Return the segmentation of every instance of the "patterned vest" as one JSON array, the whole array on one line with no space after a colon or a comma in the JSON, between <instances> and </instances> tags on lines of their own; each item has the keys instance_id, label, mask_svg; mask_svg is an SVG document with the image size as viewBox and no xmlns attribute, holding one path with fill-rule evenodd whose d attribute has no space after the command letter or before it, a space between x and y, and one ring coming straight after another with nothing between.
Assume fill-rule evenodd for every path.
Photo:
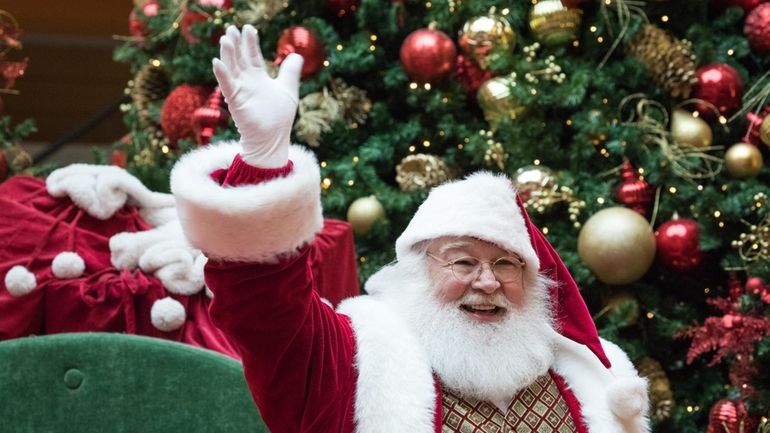
<instances>
[{"instance_id":1,"label":"patterned vest","mask_svg":"<svg viewBox=\"0 0 770 433\"><path fill-rule=\"evenodd\" d=\"M444 387L442 398L443 418L442 433L577 433L577 428L567 405L551 375L547 372L526 388L518 392L504 413L493 404L471 398L463 398Z\"/></svg>"}]
</instances>

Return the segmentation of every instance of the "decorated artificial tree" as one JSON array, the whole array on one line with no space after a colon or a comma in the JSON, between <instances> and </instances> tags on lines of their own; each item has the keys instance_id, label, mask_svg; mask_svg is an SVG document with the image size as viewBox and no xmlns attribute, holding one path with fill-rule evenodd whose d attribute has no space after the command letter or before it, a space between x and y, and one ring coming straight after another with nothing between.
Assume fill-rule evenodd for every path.
<instances>
[{"instance_id":1,"label":"decorated artificial tree","mask_svg":"<svg viewBox=\"0 0 770 433\"><path fill-rule=\"evenodd\" d=\"M394 257L393 242L431 187L477 169L506 173L513 179L534 220L557 249L578 282L603 336L622 345L650 381L656 432L751 432L769 428L762 418L770 414L770 338L770 224L767 159L770 142L769 103L770 4L760 0L541 0L509 2L485 0L331 0L319 1L227 0L135 0L129 19L130 35L114 56L131 64L135 75L125 88L132 101L123 108L130 132L116 147L114 159L157 191L167 188L168 170L183 151L236 136L211 70L211 59L218 55L217 39L228 25L253 24L259 29L263 51L276 66L291 51L306 58L293 141L309 146L321 160L324 209L328 216L347 219L355 230L361 280Z\"/></svg>"},{"instance_id":2,"label":"decorated artificial tree","mask_svg":"<svg viewBox=\"0 0 770 433\"><path fill-rule=\"evenodd\" d=\"M4 104L2 98L7 95L18 95L19 92L13 89L17 79L23 76L28 64L28 58L20 58L19 52L22 48L21 37L22 30L16 19L9 13L0 8L0 75L3 84L0 88L0 183L12 175L24 172L24 170L30 168L32 161L30 157L20 146L21 140L36 131L34 123L30 118L14 125L10 115L4 113Z\"/></svg>"}]
</instances>

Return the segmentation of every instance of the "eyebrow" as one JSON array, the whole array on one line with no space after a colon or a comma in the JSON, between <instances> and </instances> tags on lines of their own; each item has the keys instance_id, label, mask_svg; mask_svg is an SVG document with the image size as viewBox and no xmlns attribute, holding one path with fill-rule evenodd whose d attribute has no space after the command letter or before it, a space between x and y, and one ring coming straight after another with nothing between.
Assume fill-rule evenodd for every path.
<instances>
[{"instance_id":1,"label":"eyebrow","mask_svg":"<svg viewBox=\"0 0 770 433\"><path fill-rule=\"evenodd\" d=\"M446 244L440 247L437 252L439 254L443 254L451 250L464 248L469 247L472 243L465 241L454 241Z\"/></svg>"}]
</instances>

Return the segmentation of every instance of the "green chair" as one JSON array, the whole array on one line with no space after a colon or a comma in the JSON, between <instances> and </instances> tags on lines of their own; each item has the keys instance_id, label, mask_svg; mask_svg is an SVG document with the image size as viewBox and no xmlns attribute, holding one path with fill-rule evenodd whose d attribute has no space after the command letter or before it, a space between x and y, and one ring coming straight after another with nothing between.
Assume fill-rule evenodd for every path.
<instances>
[{"instance_id":1,"label":"green chair","mask_svg":"<svg viewBox=\"0 0 770 433\"><path fill-rule=\"evenodd\" d=\"M270 433L263 423L248 391L239 363L218 353L160 339L122 334L98 333L78 333L21 338L0 342L0 431L5 433L34 432L112 433L117 432L185 432L229 432Z\"/></svg>"}]
</instances>

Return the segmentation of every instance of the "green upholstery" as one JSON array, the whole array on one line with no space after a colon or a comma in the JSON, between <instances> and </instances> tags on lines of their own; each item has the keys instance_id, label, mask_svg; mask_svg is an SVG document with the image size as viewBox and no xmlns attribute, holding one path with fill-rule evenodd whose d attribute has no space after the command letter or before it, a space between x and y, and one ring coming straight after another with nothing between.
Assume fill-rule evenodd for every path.
<instances>
[{"instance_id":1,"label":"green upholstery","mask_svg":"<svg viewBox=\"0 0 770 433\"><path fill-rule=\"evenodd\" d=\"M233 432L268 433L249 394L239 362L214 352L160 339L121 334L97 333L61 334L0 341L0 432L74 432L81 433L144 432Z\"/></svg>"}]
</instances>

